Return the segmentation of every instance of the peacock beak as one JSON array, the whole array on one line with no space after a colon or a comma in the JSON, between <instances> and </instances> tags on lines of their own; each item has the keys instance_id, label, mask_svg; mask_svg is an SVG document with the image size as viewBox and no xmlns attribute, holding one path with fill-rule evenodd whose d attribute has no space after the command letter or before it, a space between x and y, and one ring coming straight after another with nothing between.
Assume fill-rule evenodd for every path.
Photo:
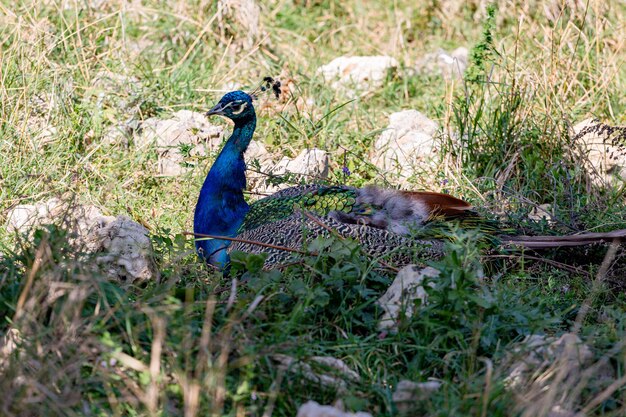
<instances>
[{"instance_id":1,"label":"peacock beak","mask_svg":"<svg viewBox=\"0 0 626 417\"><path fill-rule=\"evenodd\" d=\"M216 105L211 109L207 112L205 114L208 118L208 116L217 115L223 115L224 113L224 108L221 103L219 103Z\"/></svg>"}]
</instances>

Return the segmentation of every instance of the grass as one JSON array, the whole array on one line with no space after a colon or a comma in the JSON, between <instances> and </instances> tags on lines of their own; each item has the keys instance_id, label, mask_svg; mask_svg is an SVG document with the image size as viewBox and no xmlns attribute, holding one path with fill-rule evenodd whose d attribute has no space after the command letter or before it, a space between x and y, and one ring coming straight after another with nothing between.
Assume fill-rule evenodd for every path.
<instances>
[{"instance_id":1,"label":"grass","mask_svg":"<svg viewBox=\"0 0 626 417\"><path fill-rule=\"evenodd\" d=\"M394 277L363 255L356 243L331 240L313 242L319 254L283 270L261 271L262 259L254 255L238 255L239 285L199 264L183 232L192 230L192 206L215 153L185 158L191 169L177 179L156 176L156 150L137 149L130 134L127 143L107 144L102 140L109 129L130 120L165 117L180 109L205 110L220 98L224 84L235 82L251 88L266 74L294 78L299 96L315 100L301 109L287 103L278 114L262 113L256 135L274 154L293 156L306 147L321 147L331 154L331 180L359 186L371 182L398 184L393 173L380 172L368 163L370 147L393 111L417 108L442 126L441 159L410 180L414 189L448 190L525 231L554 233L625 228L624 183L598 188L583 168L584 157L569 138L573 124L592 116L612 125L626 124L625 5L618 1L501 1L494 10L477 1L373 1L297 0L260 2L260 33L255 39L247 36L248 21L220 12L215 1L147 2L2 2L0 11L0 225L15 206L70 195L111 215L126 215L150 228L161 280L136 287L108 281L89 259L69 248L65 231L53 227L21 238L0 226L0 334L19 328L18 349L0 361L0 415L52 415L156 415L293 416L309 398L328 405L340 397L348 410L364 410L379 416L399 415L391 397L399 381L438 379L443 387L409 411L411 416L545 416L556 403L581 415L616 416L625 415L624 366L625 314L623 249L561 250L533 257L487 251L473 233L455 229L445 257L434 264L441 272L418 315L402 319L398 332L379 337L376 302ZM571 361L543 368L517 392L506 387L507 370L523 337L533 334L558 336L573 329L591 349L594 358L581 366ZM315 68L341 55L393 55L401 64L380 89L353 102L315 76ZM410 67L426 53L461 46L471 49L470 66L464 81L410 73ZM280 353L310 365L315 373L338 373L310 358L329 355L342 360L360 376L340 390L310 381L304 371L280 366ZM549 203L556 225L528 221L531 208ZM40 134L48 124L56 128L43 141ZM345 162L352 173L347 179L341 171ZM102 81L107 72L123 76Z\"/></svg>"}]
</instances>

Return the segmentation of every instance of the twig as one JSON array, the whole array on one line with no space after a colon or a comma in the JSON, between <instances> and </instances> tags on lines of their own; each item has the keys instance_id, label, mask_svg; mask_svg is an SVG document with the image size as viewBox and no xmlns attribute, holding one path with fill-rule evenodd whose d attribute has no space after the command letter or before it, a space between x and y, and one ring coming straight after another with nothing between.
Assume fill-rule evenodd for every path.
<instances>
[{"instance_id":1,"label":"twig","mask_svg":"<svg viewBox=\"0 0 626 417\"><path fill-rule=\"evenodd\" d=\"M608 232L597 232L583 233L575 235L559 236L517 236L505 238L502 241L501 246L520 246L531 249L562 247L578 246L596 243L605 243L611 241L620 241L626 238L626 229L620 229Z\"/></svg>"},{"instance_id":2,"label":"twig","mask_svg":"<svg viewBox=\"0 0 626 417\"><path fill-rule=\"evenodd\" d=\"M270 244L262 242L244 239L222 236L205 234L188 232L183 232L182 234L187 236L191 236L205 238L226 240L236 242L254 245L292 252L301 254L306 255L306 252L295 249L277 245Z\"/></svg>"},{"instance_id":3,"label":"twig","mask_svg":"<svg viewBox=\"0 0 626 417\"><path fill-rule=\"evenodd\" d=\"M599 286L604 280L611 264L615 258L617 250L620 245L620 240L616 238L609 247L593 283L591 291L581 306L576 318L573 330L574 333L578 333L587 314L591 307L592 302L597 293Z\"/></svg>"},{"instance_id":4,"label":"twig","mask_svg":"<svg viewBox=\"0 0 626 417\"><path fill-rule=\"evenodd\" d=\"M580 274L584 275L589 278L591 275L590 273L574 266L563 263L549 259L523 254L525 255L519 255L528 259L543 262L561 269ZM511 258L518 257L517 255L487 255L486 258Z\"/></svg>"},{"instance_id":5,"label":"twig","mask_svg":"<svg viewBox=\"0 0 626 417\"><path fill-rule=\"evenodd\" d=\"M35 277L40 268L42 264L45 250L48 246L47 240L42 240L36 252L35 257L32 268L29 272L24 288L20 294L18 300L14 317L14 321L20 318L22 314L24 305L27 299Z\"/></svg>"}]
</instances>

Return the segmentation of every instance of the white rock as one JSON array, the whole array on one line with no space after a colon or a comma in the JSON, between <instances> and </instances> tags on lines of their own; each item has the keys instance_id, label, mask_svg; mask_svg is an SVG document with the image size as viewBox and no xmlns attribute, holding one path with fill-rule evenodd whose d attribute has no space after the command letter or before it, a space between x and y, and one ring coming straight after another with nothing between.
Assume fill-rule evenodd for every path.
<instances>
[{"instance_id":1,"label":"white rock","mask_svg":"<svg viewBox=\"0 0 626 417\"><path fill-rule=\"evenodd\" d=\"M401 380L398 384L392 396L392 400L400 414L407 414L416 408L417 403L428 400L432 395L435 392L439 390L442 384L436 380L430 380L426 382L418 383L407 380Z\"/></svg>"},{"instance_id":2,"label":"white rock","mask_svg":"<svg viewBox=\"0 0 626 417\"><path fill-rule=\"evenodd\" d=\"M132 76L105 71L101 71L96 74L92 80L91 85L85 92L83 97L86 101L95 103L97 109L111 108L122 114L127 118L135 116L139 113L140 95L143 88L142 84L137 78Z\"/></svg>"},{"instance_id":3,"label":"white rock","mask_svg":"<svg viewBox=\"0 0 626 417\"><path fill-rule=\"evenodd\" d=\"M181 110L174 114L172 118L163 120L155 118L148 119L141 124L141 134L135 137L135 144L140 148L152 145L156 146L159 155L158 160L159 174L169 176L176 176L185 172L186 168L181 165L185 159L185 155L181 154L181 150L188 148L184 151L191 156L198 155L206 155L207 149L215 149L221 144L224 132L222 127L210 124L202 113L185 110Z\"/></svg>"},{"instance_id":4,"label":"white rock","mask_svg":"<svg viewBox=\"0 0 626 417\"><path fill-rule=\"evenodd\" d=\"M415 67L418 72L423 74L430 75L439 74L447 79L462 79L468 64L468 59L469 53L468 48L460 47L449 53L442 49L434 53L427 54L421 59L417 61Z\"/></svg>"},{"instance_id":5,"label":"white rock","mask_svg":"<svg viewBox=\"0 0 626 417\"><path fill-rule=\"evenodd\" d=\"M347 364L343 361L339 359L333 357L327 356L311 356L311 361L324 366L328 368L332 369L347 380L355 381L359 381L360 378L358 373L349 368Z\"/></svg>"},{"instance_id":6,"label":"white rock","mask_svg":"<svg viewBox=\"0 0 626 417\"><path fill-rule=\"evenodd\" d=\"M272 171L274 164L272 156L267 149L262 143L252 140L245 154L246 168L246 177L248 189L251 190L251 198L262 198L269 188L265 181L268 177L268 173Z\"/></svg>"},{"instance_id":7,"label":"white rock","mask_svg":"<svg viewBox=\"0 0 626 417\"><path fill-rule=\"evenodd\" d=\"M263 143L253 140L252 139L245 153L245 160L250 161L257 160L261 165L265 164L270 163L272 159L271 154L267 150Z\"/></svg>"},{"instance_id":8,"label":"white rock","mask_svg":"<svg viewBox=\"0 0 626 417\"><path fill-rule=\"evenodd\" d=\"M256 42L260 37L261 32L260 27L260 18L261 10L255 0L218 0L217 4L219 25L223 28L229 27L224 21L225 18L238 26L240 30L235 30L233 35L240 38L242 34L246 35L245 39L242 39L244 48L252 48Z\"/></svg>"},{"instance_id":9,"label":"white rock","mask_svg":"<svg viewBox=\"0 0 626 417\"><path fill-rule=\"evenodd\" d=\"M581 381L590 390L601 391L615 380L613 367L608 363L593 363L593 354L590 347L582 342L575 333L565 333L559 338L540 335L530 335L512 349L508 349L509 352L502 366L505 377L504 381L506 388L518 394L520 408L524 415L547 415L553 417L562 417L575 415L569 411L580 408L580 393L576 387L580 387ZM583 374L593 369L593 375Z\"/></svg>"},{"instance_id":10,"label":"white rock","mask_svg":"<svg viewBox=\"0 0 626 417\"><path fill-rule=\"evenodd\" d=\"M104 216L96 206L71 204L55 198L35 205L19 205L8 213L7 231L23 234L31 234L35 229L52 223L69 231L68 243L77 250L96 255L96 260L111 278L129 283L138 280L158 279L158 272L154 263L148 229L124 216Z\"/></svg>"},{"instance_id":11,"label":"white rock","mask_svg":"<svg viewBox=\"0 0 626 417\"><path fill-rule=\"evenodd\" d=\"M569 367L569 371L573 374L577 373L581 370L581 366L588 365L593 358L593 354L590 348L580 340L578 336L572 333L565 333L559 338L536 335L528 335L513 351L511 356L519 359L510 366L505 382L508 387L513 389L521 388L527 384L533 376L537 376L540 372L547 371L549 367L556 364ZM549 383L550 379L538 379L537 382L544 385Z\"/></svg>"},{"instance_id":12,"label":"white rock","mask_svg":"<svg viewBox=\"0 0 626 417\"><path fill-rule=\"evenodd\" d=\"M348 367L342 360L332 357L323 357L317 356L309 358L309 363L299 360L287 355L279 354L275 354L271 358L280 364L278 365L283 369L300 376L310 382L330 388L334 388L339 392L343 392L347 387L346 380L351 381L359 381L359 375ZM313 368L312 364L317 368L323 367L329 369L331 372L324 372L318 371Z\"/></svg>"},{"instance_id":13,"label":"white rock","mask_svg":"<svg viewBox=\"0 0 626 417\"><path fill-rule=\"evenodd\" d=\"M261 195L267 195L288 187L292 185L294 181L303 179L308 182L314 182L328 178L329 168L329 161L328 154L320 149L314 148L301 151L293 160L285 156L276 164L272 164L269 159L260 160L262 173L252 176L248 175L249 183L254 193ZM287 176L291 174L290 182L277 185L270 184L265 181L269 176Z\"/></svg>"},{"instance_id":14,"label":"white rock","mask_svg":"<svg viewBox=\"0 0 626 417\"><path fill-rule=\"evenodd\" d=\"M416 110L406 110L389 115L389 124L374 143L371 153L372 163L383 171L398 175L401 182L404 182L418 171L419 165L430 160L436 152L434 137L439 129L438 124Z\"/></svg>"},{"instance_id":15,"label":"white rock","mask_svg":"<svg viewBox=\"0 0 626 417\"><path fill-rule=\"evenodd\" d=\"M45 202L34 205L19 205L10 210L7 217L7 231L11 233L15 232L26 233L32 228L47 224L53 223L56 215L60 215L63 210L57 210L62 204L61 199L53 198Z\"/></svg>"},{"instance_id":16,"label":"white rock","mask_svg":"<svg viewBox=\"0 0 626 417\"><path fill-rule=\"evenodd\" d=\"M129 119L124 122L106 128L102 135L101 143L107 145L118 145L129 146L129 140L133 135L133 134L139 127L141 123L137 120Z\"/></svg>"},{"instance_id":17,"label":"white rock","mask_svg":"<svg viewBox=\"0 0 626 417\"><path fill-rule=\"evenodd\" d=\"M322 179L326 178L328 175L329 161L327 153L320 149L315 148L303 150L292 160L288 158L284 158L274 167L274 174L279 175L283 175L288 173L297 174L307 177L311 180Z\"/></svg>"},{"instance_id":18,"label":"white rock","mask_svg":"<svg viewBox=\"0 0 626 417\"><path fill-rule=\"evenodd\" d=\"M296 417L372 417L372 415L368 413L364 412L360 412L354 413L345 412L335 407L326 405L321 405L314 401L308 401L308 402L300 406Z\"/></svg>"},{"instance_id":19,"label":"white rock","mask_svg":"<svg viewBox=\"0 0 626 417\"><path fill-rule=\"evenodd\" d=\"M389 71L399 66L398 63L394 58L387 56L343 56L334 59L329 63L318 68L317 73L321 75L326 81L331 81L331 87L349 93L354 93L348 95L355 96L354 89L361 90L375 89L381 87Z\"/></svg>"},{"instance_id":20,"label":"white rock","mask_svg":"<svg viewBox=\"0 0 626 417\"><path fill-rule=\"evenodd\" d=\"M534 207L528 215L528 218L538 222L544 220L544 219L550 223L554 223L552 214L550 212L552 208L551 204L542 204Z\"/></svg>"},{"instance_id":21,"label":"white rock","mask_svg":"<svg viewBox=\"0 0 626 417\"><path fill-rule=\"evenodd\" d=\"M97 259L100 264L104 265L105 269L109 275L128 282L149 280L158 277L153 258L153 252L148 230L143 226L124 216L113 217L107 216L97 218L87 236L89 248L95 253L99 254Z\"/></svg>"},{"instance_id":22,"label":"white rock","mask_svg":"<svg viewBox=\"0 0 626 417\"><path fill-rule=\"evenodd\" d=\"M439 271L431 267L421 268L415 265L407 265L399 271L396 277L385 293L381 296L377 303L384 311L378 326L380 330L396 330L400 314L403 312L405 316L409 318L413 316L414 312L414 303L418 298L424 305L427 300L427 294L423 287L422 283L427 277L431 278L435 278L439 275Z\"/></svg>"},{"instance_id":23,"label":"white rock","mask_svg":"<svg viewBox=\"0 0 626 417\"><path fill-rule=\"evenodd\" d=\"M23 339L19 330L13 328L9 328L2 338L0 344L0 372L4 371L8 364L10 355L23 343Z\"/></svg>"},{"instance_id":24,"label":"white rock","mask_svg":"<svg viewBox=\"0 0 626 417\"><path fill-rule=\"evenodd\" d=\"M547 417L576 417L578 414L570 410L564 408L560 405L554 405L551 409Z\"/></svg>"},{"instance_id":25,"label":"white rock","mask_svg":"<svg viewBox=\"0 0 626 417\"><path fill-rule=\"evenodd\" d=\"M618 131L613 134L609 134L607 130L613 127L598 122L591 119L587 119L573 126L574 137L582 152L586 158L585 167L596 185L600 185L620 183L626 179L626 127L617 127ZM623 135L621 139L616 139L620 133ZM583 133L584 129L588 133Z\"/></svg>"}]
</instances>

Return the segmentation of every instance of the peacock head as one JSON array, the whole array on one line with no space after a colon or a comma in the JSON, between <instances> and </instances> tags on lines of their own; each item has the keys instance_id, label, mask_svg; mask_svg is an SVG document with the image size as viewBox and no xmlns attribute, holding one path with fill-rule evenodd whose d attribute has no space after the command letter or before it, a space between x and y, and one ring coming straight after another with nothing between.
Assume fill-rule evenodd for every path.
<instances>
[{"instance_id":1,"label":"peacock head","mask_svg":"<svg viewBox=\"0 0 626 417\"><path fill-rule=\"evenodd\" d=\"M241 91L235 91L225 94L217 104L210 110L206 114L206 116L217 115L221 115L234 121L235 123L247 120L254 116L255 112L252 102L253 98L248 93Z\"/></svg>"}]
</instances>

